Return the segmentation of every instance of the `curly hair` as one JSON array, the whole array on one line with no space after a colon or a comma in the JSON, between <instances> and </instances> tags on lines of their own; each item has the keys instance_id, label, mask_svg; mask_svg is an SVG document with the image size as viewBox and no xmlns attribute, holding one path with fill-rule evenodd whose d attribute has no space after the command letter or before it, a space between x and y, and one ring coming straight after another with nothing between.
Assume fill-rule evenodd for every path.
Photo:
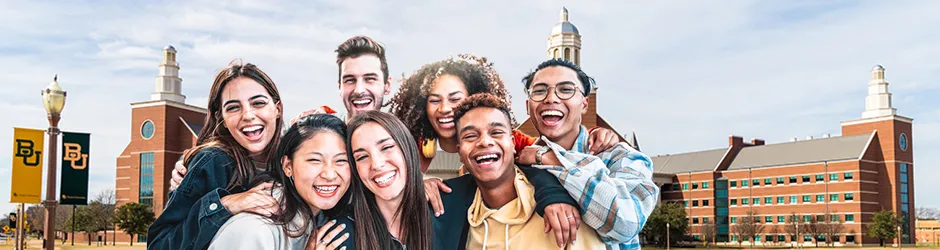
<instances>
[{"instance_id":1,"label":"curly hair","mask_svg":"<svg viewBox=\"0 0 940 250\"><path fill-rule=\"evenodd\" d=\"M508 102L488 93L478 93L464 99L455 109L454 120L458 121L468 112L473 109L482 107L493 108L499 110L505 114L508 120L513 121L512 115L510 113L510 106Z\"/></svg>"},{"instance_id":2,"label":"curly hair","mask_svg":"<svg viewBox=\"0 0 940 250\"><path fill-rule=\"evenodd\" d=\"M435 139L440 137L433 128L427 115L426 104L434 82L442 75L451 75L460 79L466 88L468 96L480 93L486 93L491 94L509 104L511 96L491 63L484 57L478 57L467 54L460 54L448 59L427 64L418 69L412 76L404 78L400 90L389 102L391 113L401 119L409 129L410 133L417 139ZM512 119L513 127L516 122Z\"/></svg>"}]
</instances>

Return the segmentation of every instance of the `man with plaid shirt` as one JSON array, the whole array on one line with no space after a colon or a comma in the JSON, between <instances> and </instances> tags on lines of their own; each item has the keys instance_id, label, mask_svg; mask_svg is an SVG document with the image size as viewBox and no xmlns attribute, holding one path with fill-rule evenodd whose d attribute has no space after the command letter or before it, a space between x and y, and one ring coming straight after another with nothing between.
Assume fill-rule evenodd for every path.
<instances>
[{"instance_id":1,"label":"man with plaid shirt","mask_svg":"<svg viewBox=\"0 0 940 250\"><path fill-rule=\"evenodd\" d=\"M623 142L618 143L613 147L596 155L593 148L587 148L586 141L589 131L581 125L582 114L586 113L588 108L588 95L593 85L593 79L588 76L576 65L564 59L551 59L540 64L536 69L523 79L528 97L526 104L528 113L541 136L534 146L526 147L520 154L519 162L545 169L557 176L570 195L577 200L581 208L583 222L594 229L610 249L640 249L638 235L659 199L659 189L652 180L653 171L651 159Z\"/></svg>"}]
</instances>

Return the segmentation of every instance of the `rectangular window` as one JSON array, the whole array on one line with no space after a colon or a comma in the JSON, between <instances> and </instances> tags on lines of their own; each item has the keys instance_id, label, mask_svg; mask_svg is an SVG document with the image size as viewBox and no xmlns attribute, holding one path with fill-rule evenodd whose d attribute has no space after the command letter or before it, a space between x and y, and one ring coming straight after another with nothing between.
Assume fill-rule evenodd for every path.
<instances>
[{"instance_id":1,"label":"rectangular window","mask_svg":"<svg viewBox=\"0 0 940 250\"><path fill-rule=\"evenodd\" d=\"M764 204L773 204L773 197L765 197L764 200Z\"/></svg>"},{"instance_id":2,"label":"rectangular window","mask_svg":"<svg viewBox=\"0 0 940 250\"><path fill-rule=\"evenodd\" d=\"M821 195L816 195L816 202L824 202L825 200L824 195L820 194Z\"/></svg>"},{"instance_id":3,"label":"rectangular window","mask_svg":"<svg viewBox=\"0 0 940 250\"><path fill-rule=\"evenodd\" d=\"M699 218L697 217L693 217L693 224L699 224Z\"/></svg>"},{"instance_id":4,"label":"rectangular window","mask_svg":"<svg viewBox=\"0 0 940 250\"><path fill-rule=\"evenodd\" d=\"M747 187L749 184L749 182L746 178L745 180L741 180L741 187Z\"/></svg>"},{"instance_id":5,"label":"rectangular window","mask_svg":"<svg viewBox=\"0 0 940 250\"><path fill-rule=\"evenodd\" d=\"M840 221L840 216L837 214L832 214L830 220L831 221L835 222L836 221Z\"/></svg>"},{"instance_id":6,"label":"rectangular window","mask_svg":"<svg viewBox=\"0 0 940 250\"><path fill-rule=\"evenodd\" d=\"M855 235L847 235L845 236L846 242L847 243L855 243Z\"/></svg>"},{"instance_id":7,"label":"rectangular window","mask_svg":"<svg viewBox=\"0 0 940 250\"><path fill-rule=\"evenodd\" d=\"M737 242L738 241L738 237L736 236L732 236L732 242Z\"/></svg>"},{"instance_id":8,"label":"rectangular window","mask_svg":"<svg viewBox=\"0 0 940 250\"><path fill-rule=\"evenodd\" d=\"M773 217L771 216L765 216L765 222L768 223L772 223L773 221Z\"/></svg>"},{"instance_id":9,"label":"rectangular window","mask_svg":"<svg viewBox=\"0 0 940 250\"><path fill-rule=\"evenodd\" d=\"M678 183L674 183L673 185L672 183L672 190L680 190L680 185Z\"/></svg>"},{"instance_id":10,"label":"rectangular window","mask_svg":"<svg viewBox=\"0 0 940 250\"><path fill-rule=\"evenodd\" d=\"M804 215L803 218L804 222L810 222L812 220L812 216L806 215Z\"/></svg>"},{"instance_id":11,"label":"rectangular window","mask_svg":"<svg viewBox=\"0 0 940 250\"><path fill-rule=\"evenodd\" d=\"M754 198L753 197L752 202L755 205L759 205L760 203L760 199L758 198Z\"/></svg>"},{"instance_id":12,"label":"rectangular window","mask_svg":"<svg viewBox=\"0 0 940 250\"><path fill-rule=\"evenodd\" d=\"M830 181L838 181L838 174L836 173L831 173L830 176Z\"/></svg>"},{"instance_id":13,"label":"rectangular window","mask_svg":"<svg viewBox=\"0 0 940 250\"><path fill-rule=\"evenodd\" d=\"M785 200L783 196L778 196L777 199L777 204L784 204L784 200Z\"/></svg>"},{"instance_id":14,"label":"rectangular window","mask_svg":"<svg viewBox=\"0 0 940 250\"><path fill-rule=\"evenodd\" d=\"M773 235L765 235L765 241L769 242L773 242Z\"/></svg>"},{"instance_id":15,"label":"rectangular window","mask_svg":"<svg viewBox=\"0 0 940 250\"><path fill-rule=\"evenodd\" d=\"M693 235L693 240L698 241L700 240L701 236L699 235Z\"/></svg>"},{"instance_id":16,"label":"rectangular window","mask_svg":"<svg viewBox=\"0 0 940 250\"><path fill-rule=\"evenodd\" d=\"M766 185L770 185L772 184L772 180L774 179L771 178L765 178L764 180L764 184Z\"/></svg>"},{"instance_id":17,"label":"rectangular window","mask_svg":"<svg viewBox=\"0 0 940 250\"><path fill-rule=\"evenodd\" d=\"M900 172L903 173L907 173L907 169L908 165L905 163L901 163L900 166Z\"/></svg>"},{"instance_id":18,"label":"rectangular window","mask_svg":"<svg viewBox=\"0 0 940 250\"><path fill-rule=\"evenodd\" d=\"M693 203L693 207L697 207L699 206L699 202L698 200L694 200Z\"/></svg>"},{"instance_id":19,"label":"rectangular window","mask_svg":"<svg viewBox=\"0 0 940 250\"><path fill-rule=\"evenodd\" d=\"M852 180L853 178L853 173L851 172L847 172L843 174L844 181L845 180Z\"/></svg>"},{"instance_id":20,"label":"rectangular window","mask_svg":"<svg viewBox=\"0 0 940 250\"><path fill-rule=\"evenodd\" d=\"M682 190L688 190L688 183L683 183L682 186Z\"/></svg>"},{"instance_id":21,"label":"rectangular window","mask_svg":"<svg viewBox=\"0 0 940 250\"><path fill-rule=\"evenodd\" d=\"M907 180L908 176L908 174L906 173L901 173L900 175L900 179L903 180Z\"/></svg>"},{"instance_id":22,"label":"rectangular window","mask_svg":"<svg viewBox=\"0 0 940 250\"><path fill-rule=\"evenodd\" d=\"M699 184L697 182L693 182L695 183L692 183L692 189L694 190L699 188Z\"/></svg>"},{"instance_id":23,"label":"rectangular window","mask_svg":"<svg viewBox=\"0 0 940 250\"><path fill-rule=\"evenodd\" d=\"M741 200L741 204L744 205L748 205L749 203L749 199L747 198L742 198Z\"/></svg>"},{"instance_id":24,"label":"rectangular window","mask_svg":"<svg viewBox=\"0 0 940 250\"><path fill-rule=\"evenodd\" d=\"M733 205L737 205L737 199L730 199L730 204Z\"/></svg>"},{"instance_id":25,"label":"rectangular window","mask_svg":"<svg viewBox=\"0 0 940 250\"><path fill-rule=\"evenodd\" d=\"M803 176L802 177L802 183L809 183L810 181L810 177L809 175L805 175Z\"/></svg>"},{"instance_id":26,"label":"rectangular window","mask_svg":"<svg viewBox=\"0 0 940 250\"><path fill-rule=\"evenodd\" d=\"M777 237L777 241L780 242L785 242L786 240L786 236L784 235L778 235Z\"/></svg>"},{"instance_id":27,"label":"rectangular window","mask_svg":"<svg viewBox=\"0 0 940 250\"><path fill-rule=\"evenodd\" d=\"M802 200L804 203L807 202L811 202L811 198L810 195L804 195L802 198Z\"/></svg>"},{"instance_id":28,"label":"rectangular window","mask_svg":"<svg viewBox=\"0 0 940 250\"><path fill-rule=\"evenodd\" d=\"M823 222L825 219L824 215L818 215L817 214L816 219L818 222Z\"/></svg>"},{"instance_id":29,"label":"rectangular window","mask_svg":"<svg viewBox=\"0 0 940 250\"><path fill-rule=\"evenodd\" d=\"M730 181L729 184L730 182L730 187L737 187L737 182L735 181Z\"/></svg>"},{"instance_id":30,"label":"rectangular window","mask_svg":"<svg viewBox=\"0 0 940 250\"><path fill-rule=\"evenodd\" d=\"M709 200L702 200L702 201L703 206L707 206L705 207L709 206Z\"/></svg>"},{"instance_id":31,"label":"rectangular window","mask_svg":"<svg viewBox=\"0 0 940 250\"><path fill-rule=\"evenodd\" d=\"M830 194L830 201L839 201L839 199L838 194Z\"/></svg>"},{"instance_id":32,"label":"rectangular window","mask_svg":"<svg viewBox=\"0 0 940 250\"><path fill-rule=\"evenodd\" d=\"M777 216L777 222L782 223L786 222L786 217L784 216Z\"/></svg>"},{"instance_id":33,"label":"rectangular window","mask_svg":"<svg viewBox=\"0 0 940 250\"><path fill-rule=\"evenodd\" d=\"M689 207L689 202L687 201L683 201L684 208L685 207Z\"/></svg>"},{"instance_id":34,"label":"rectangular window","mask_svg":"<svg viewBox=\"0 0 940 250\"><path fill-rule=\"evenodd\" d=\"M812 241L812 236L808 235L804 235L804 242L808 242Z\"/></svg>"},{"instance_id":35,"label":"rectangular window","mask_svg":"<svg viewBox=\"0 0 940 250\"><path fill-rule=\"evenodd\" d=\"M708 189L709 187L709 182L702 182L702 188L704 189Z\"/></svg>"},{"instance_id":36,"label":"rectangular window","mask_svg":"<svg viewBox=\"0 0 940 250\"><path fill-rule=\"evenodd\" d=\"M776 180L776 184L780 185L785 184L784 181L784 177L777 177Z\"/></svg>"},{"instance_id":37,"label":"rectangular window","mask_svg":"<svg viewBox=\"0 0 940 250\"><path fill-rule=\"evenodd\" d=\"M705 224L709 223L709 218L707 217L703 217L702 219L702 223Z\"/></svg>"},{"instance_id":38,"label":"rectangular window","mask_svg":"<svg viewBox=\"0 0 940 250\"><path fill-rule=\"evenodd\" d=\"M753 179L752 182L752 186L759 186L760 182L760 180L758 179Z\"/></svg>"},{"instance_id":39,"label":"rectangular window","mask_svg":"<svg viewBox=\"0 0 940 250\"><path fill-rule=\"evenodd\" d=\"M146 153L140 153L139 158L140 156L140 170L139 189L139 203L150 205L152 205L153 201L154 185L154 152L148 152Z\"/></svg>"},{"instance_id":40,"label":"rectangular window","mask_svg":"<svg viewBox=\"0 0 940 250\"><path fill-rule=\"evenodd\" d=\"M815 181L818 182L824 181L824 175L822 174L817 174L815 177Z\"/></svg>"},{"instance_id":41,"label":"rectangular window","mask_svg":"<svg viewBox=\"0 0 940 250\"><path fill-rule=\"evenodd\" d=\"M848 222L854 222L854 214L846 214L845 217L845 221Z\"/></svg>"},{"instance_id":42,"label":"rectangular window","mask_svg":"<svg viewBox=\"0 0 940 250\"><path fill-rule=\"evenodd\" d=\"M797 183L797 177L795 176L790 176L789 179L789 184L793 184Z\"/></svg>"},{"instance_id":43,"label":"rectangular window","mask_svg":"<svg viewBox=\"0 0 940 250\"><path fill-rule=\"evenodd\" d=\"M846 193L844 196L844 197L846 201L850 201L854 200L854 194L852 193Z\"/></svg>"},{"instance_id":44,"label":"rectangular window","mask_svg":"<svg viewBox=\"0 0 940 250\"><path fill-rule=\"evenodd\" d=\"M798 200L797 202L797 196L790 196L790 204L797 204Z\"/></svg>"},{"instance_id":45,"label":"rectangular window","mask_svg":"<svg viewBox=\"0 0 940 250\"><path fill-rule=\"evenodd\" d=\"M732 217L730 218L731 222L732 223L737 223L737 217Z\"/></svg>"},{"instance_id":46,"label":"rectangular window","mask_svg":"<svg viewBox=\"0 0 940 250\"><path fill-rule=\"evenodd\" d=\"M908 187L909 187L907 183L902 183L901 186L901 192L904 193L908 193Z\"/></svg>"}]
</instances>

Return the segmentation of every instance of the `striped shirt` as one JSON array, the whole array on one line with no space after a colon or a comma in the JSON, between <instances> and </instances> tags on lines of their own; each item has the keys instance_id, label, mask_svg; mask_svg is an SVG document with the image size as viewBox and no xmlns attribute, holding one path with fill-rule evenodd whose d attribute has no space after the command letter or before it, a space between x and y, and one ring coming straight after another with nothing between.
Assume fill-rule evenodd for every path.
<instances>
[{"instance_id":1,"label":"striped shirt","mask_svg":"<svg viewBox=\"0 0 940 250\"><path fill-rule=\"evenodd\" d=\"M652 181L653 171L652 161L648 156L634 149L624 142L617 143L611 148L596 155L587 154L587 145L588 133L586 128L581 127L575 144L570 151L542 136L536 144L549 146L561 163L561 166L533 165L539 168L545 169L557 176L571 196L579 202L583 222L596 230L600 237L607 245L607 249L640 249L639 234L659 199L659 187Z\"/></svg>"}]
</instances>

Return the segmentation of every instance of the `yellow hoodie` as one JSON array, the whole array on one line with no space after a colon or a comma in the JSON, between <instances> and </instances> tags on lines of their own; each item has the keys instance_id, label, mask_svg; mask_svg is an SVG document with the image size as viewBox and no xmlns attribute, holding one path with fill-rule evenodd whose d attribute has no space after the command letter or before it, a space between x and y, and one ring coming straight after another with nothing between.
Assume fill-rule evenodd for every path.
<instances>
[{"instance_id":1,"label":"yellow hoodie","mask_svg":"<svg viewBox=\"0 0 940 250\"><path fill-rule=\"evenodd\" d=\"M535 212L534 188L517 167L514 167L516 173L514 184L518 197L501 207L495 210L488 208L483 201L479 188L468 211L468 219L470 226L470 234L468 238L467 249L558 249L553 231L548 234L544 233L544 219ZM586 226L580 226L578 232L576 242L572 245L566 246L565 249L606 249L606 245L601 241L594 230Z\"/></svg>"}]
</instances>

